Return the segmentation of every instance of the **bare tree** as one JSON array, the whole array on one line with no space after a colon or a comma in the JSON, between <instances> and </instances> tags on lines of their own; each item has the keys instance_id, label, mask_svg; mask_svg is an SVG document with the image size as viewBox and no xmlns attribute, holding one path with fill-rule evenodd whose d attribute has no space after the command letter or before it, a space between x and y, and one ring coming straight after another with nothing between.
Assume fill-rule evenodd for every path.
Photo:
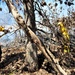
<instances>
[{"instance_id":1,"label":"bare tree","mask_svg":"<svg viewBox=\"0 0 75 75\"><path fill-rule=\"evenodd\" d=\"M24 19L20 16L20 14L18 13L17 9L14 6L11 1L8 0L6 2L7 3L9 9L9 8L16 21L20 27L24 30L24 31L27 34L28 40L30 40L28 41L27 48L29 51L27 51L28 53L27 54L29 55L27 56L27 61L28 61L30 66L32 66L33 69L32 70L34 70L34 68L37 62L35 62L36 63L30 61L33 61L33 55L35 55L34 57L35 58L34 61L38 59L36 58L36 51L34 51L33 50L31 51L31 49L33 49L34 47L33 47L35 45L38 49L41 50L45 56L51 64L57 73L59 73L59 74L67 75L67 73L62 69L62 67L59 65L59 61L55 59L54 55L47 49L45 47L36 35L32 30L31 28L27 26L27 24L25 22ZM32 57L30 57L30 54L32 54ZM31 70L31 67L29 67L29 70ZM32 43L34 44L32 45ZM31 41L29 42L29 41ZM30 53L30 52L32 52ZM30 0L31 1L31 0ZM29 57L29 58L28 57ZM33 63L34 63L34 64Z\"/></svg>"},{"instance_id":2,"label":"bare tree","mask_svg":"<svg viewBox=\"0 0 75 75\"><path fill-rule=\"evenodd\" d=\"M27 41L28 39L26 49L26 60L28 64L27 68L28 68L29 71L34 71L38 69L38 62L37 53L37 49L41 50L44 55L54 69L57 73L61 75L61 74L66 75L70 74L66 72L65 73L64 68L63 70L60 64L59 63L59 59L58 61L52 53L50 49L49 51L48 47L47 49L43 42L41 42L41 41L36 34L37 29L38 30L42 32L47 33L43 31L44 30L38 29L36 27L35 21L34 6L34 0L16 0L16 4L19 6L21 2L23 3L24 11L24 18L20 15L16 7L12 1L13 1L15 0L10 1L12 0L5 0L8 7L9 11L13 16L19 27L19 28L23 29L23 30L27 36ZM55 27L56 29L55 23L53 26L50 22L50 20L47 14L46 15L46 11L42 11L44 10L40 7L43 7L47 5L45 1L43 0L42 3L40 3L41 1L39 0L37 0L40 2L39 3L37 2L37 1L35 2L38 7L38 10L36 7L35 10L38 11L39 15L41 16L43 21L38 23L41 24L43 26L45 26L49 28L50 30L51 28L52 34L55 34ZM61 46L54 45L58 48ZM60 4L62 4L62 0L60 0ZM42 4L40 6L38 5L40 4L38 3ZM57 6L57 4L54 5ZM50 46L52 45L53 46L51 43ZM42 23L43 22L45 23Z\"/></svg>"}]
</instances>

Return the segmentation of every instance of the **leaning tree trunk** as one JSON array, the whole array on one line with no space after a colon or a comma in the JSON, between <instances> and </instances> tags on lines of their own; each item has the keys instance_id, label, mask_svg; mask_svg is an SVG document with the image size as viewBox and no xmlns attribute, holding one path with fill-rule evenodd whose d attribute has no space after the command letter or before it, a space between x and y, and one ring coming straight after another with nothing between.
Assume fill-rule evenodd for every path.
<instances>
[{"instance_id":1,"label":"leaning tree trunk","mask_svg":"<svg viewBox=\"0 0 75 75\"><path fill-rule=\"evenodd\" d=\"M37 53L37 49L34 43L32 42L28 39L26 49L26 62L28 63L28 67L27 67L29 71L36 71L34 70L38 69L38 64ZM36 30L35 18L34 9L33 2L35 1L32 0L30 0L26 1L28 0L23 0L24 4L24 16L26 25L31 28L31 29L35 34ZM37 66L36 67L36 65L37 65Z\"/></svg>"}]
</instances>

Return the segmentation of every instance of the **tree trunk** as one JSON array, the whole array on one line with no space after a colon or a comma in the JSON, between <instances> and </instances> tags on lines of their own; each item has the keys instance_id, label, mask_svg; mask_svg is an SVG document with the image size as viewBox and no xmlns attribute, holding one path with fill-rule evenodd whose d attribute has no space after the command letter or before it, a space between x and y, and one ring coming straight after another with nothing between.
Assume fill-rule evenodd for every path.
<instances>
[{"instance_id":1,"label":"tree trunk","mask_svg":"<svg viewBox=\"0 0 75 75\"><path fill-rule=\"evenodd\" d=\"M27 25L31 28L34 33L36 32L36 28L35 19L34 9L34 5L33 4L34 0L27 0L29 1L25 0L27 1L24 0L24 16L26 25Z\"/></svg>"},{"instance_id":2,"label":"tree trunk","mask_svg":"<svg viewBox=\"0 0 75 75\"><path fill-rule=\"evenodd\" d=\"M30 41L29 40L26 48L26 60L28 64L27 68L29 69L27 70L32 72L38 69L38 64L37 51L36 45Z\"/></svg>"},{"instance_id":3,"label":"tree trunk","mask_svg":"<svg viewBox=\"0 0 75 75\"><path fill-rule=\"evenodd\" d=\"M27 43L28 41L27 45L26 50L26 60L28 64L28 67L27 67L29 71L36 71L34 70L38 69L38 64L37 53L37 49L34 43L33 43L28 39ZM34 11L33 0L27 0L29 1L25 0L24 1L24 16L26 25L31 28L31 29L35 34L36 30L35 17ZM37 66L36 67L36 65L37 65Z\"/></svg>"}]
</instances>

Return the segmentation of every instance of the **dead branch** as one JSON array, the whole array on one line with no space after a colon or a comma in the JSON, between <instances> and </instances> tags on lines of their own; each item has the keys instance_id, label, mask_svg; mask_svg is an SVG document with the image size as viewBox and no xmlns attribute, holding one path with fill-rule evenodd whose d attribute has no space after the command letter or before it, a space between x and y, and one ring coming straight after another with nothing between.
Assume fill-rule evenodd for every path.
<instances>
[{"instance_id":1,"label":"dead branch","mask_svg":"<svg viewBox=\"0 0 75 75\"><path fill-rule=\"evenodd\" d=\"M17 29L11 32L9 30L5 30L8 31L3 33L5 34L0 35L0 38L9 33L12 33L13 34L21 28L17 28Z\"/></svg>"}]
</instances>

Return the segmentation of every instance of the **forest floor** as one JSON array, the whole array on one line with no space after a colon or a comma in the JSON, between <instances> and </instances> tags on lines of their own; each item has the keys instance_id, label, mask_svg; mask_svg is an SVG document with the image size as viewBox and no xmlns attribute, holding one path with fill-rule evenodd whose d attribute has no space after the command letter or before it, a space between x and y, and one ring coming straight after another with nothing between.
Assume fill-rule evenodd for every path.
<instances>
[{"instance_id":1,"label":"forest floor","mask_svg":"<svg viewBox=\"0 0 75 75\"><path fill-rule=\"evenodd\" d=\"M21 47L16 49L15 47L9 48L9 49L5 47L6 48L2 48L2 57L0 65L0 75L52 75L54 74L50 73L46 70L45 70L44 66L43 68L41 63L43 63L43 59L44 59L43 57L42 59L42 54L38 56L41 56L41 58L38 60L42 62L38 63L41 65L38 71L30 73L31 72L29 72L25 69L24 69L26 64L25 59L25 51L23 46L21 46Z\"/></svg>"},{"instance_id":2,"label":"forest floor","mask_svg":"<svg viewBox=\"0 0 75 75\"><path fill-rule=\"evenodd\" d=\"M39 68L38 71L34 72L28 72L26 68L24 67L26 66L25 57L26 56L25 53L26 55L25 48L22 44L21 46L17 47L14 46L9 48L10 47L3 47L2 50L2 58L0 64L0 75L56 75L56 73L51 66L49 62L45 62L44 66L43 64L44 58L43 53L42 55L40 51L39 53L41 54L38 54L38 57L39 61L38 59L39 64ZM68 54L62 58L62 62L60 62L61 66L68 70L69 71L70 70L71 71L71 75L75 75L75 50L70 53L71 55L71 56Z\"/></svg>"}]
</instances>

